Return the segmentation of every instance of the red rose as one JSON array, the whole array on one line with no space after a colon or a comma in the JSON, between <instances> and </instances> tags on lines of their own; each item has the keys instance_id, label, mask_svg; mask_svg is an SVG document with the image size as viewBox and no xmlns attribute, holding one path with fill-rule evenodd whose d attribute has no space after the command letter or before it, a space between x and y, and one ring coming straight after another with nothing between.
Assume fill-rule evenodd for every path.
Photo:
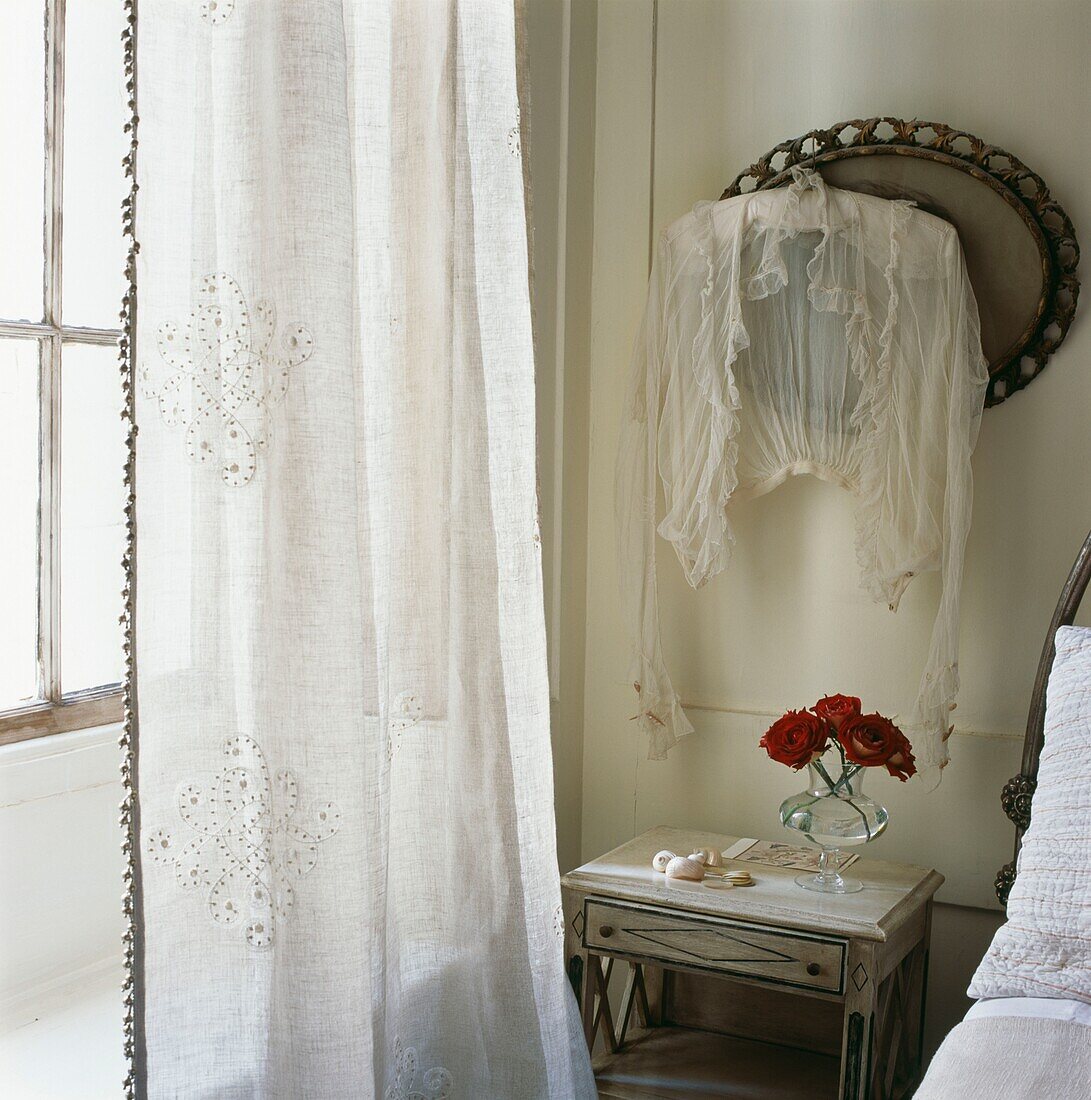
<instances>
[{"instance_id":1,"label":"red rose","mask_svg":"<svg viewBox=\"0 0 1091 1100\"><path fill-rule=\"evenodd\" d=\"M847 717L843 722L837 736L850 762L865 766L885 766L890 774L904 781L916 772L914 759L909 741L890 720L877 713Z\"/></svg>"},{"instance_id":2,"label":"red rose","mask_svg":"<svg viewBox=\"0 0 1091 1100\"><path fill-rule=\"evenodd\" d=\"M860 715L861 711L861 702L859 698L835 694L820 699L815 705L813 709L818 716L828 722L835 731L840 729L844 721L849 717Z\"/></svg>"},{"instance_id":3,"label":"red rose","mask_svg":"<svg viewBox=\"0 0 1091 1100\"><path fill-rule=\"evenodd\" d=\"M802 768L828 747L829 727L825 721L808 711L788 711L769 728L758 743L765 748L770 758L796 769Z\"/></svg>"}]
</instances>

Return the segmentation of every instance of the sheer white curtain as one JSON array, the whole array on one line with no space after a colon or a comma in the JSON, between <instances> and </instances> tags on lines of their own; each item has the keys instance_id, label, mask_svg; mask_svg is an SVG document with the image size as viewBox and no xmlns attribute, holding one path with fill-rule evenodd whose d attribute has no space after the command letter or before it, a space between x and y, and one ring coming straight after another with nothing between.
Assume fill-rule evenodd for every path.
<instances>
[{"instance_id":1,"label":"sheer white curtain","mask_svg":"<svg viewBox=\"0 0 1091 1100\"><path fill-rule=\"evenodd\" d=\"M155 1098L515 1098L595 1095L562 957L535 484L533 369L516 65L516 14L509 0L139 0L137 48L139 115L136 618L139 840L136 1092Z\"/></svg>"}]
</instances>

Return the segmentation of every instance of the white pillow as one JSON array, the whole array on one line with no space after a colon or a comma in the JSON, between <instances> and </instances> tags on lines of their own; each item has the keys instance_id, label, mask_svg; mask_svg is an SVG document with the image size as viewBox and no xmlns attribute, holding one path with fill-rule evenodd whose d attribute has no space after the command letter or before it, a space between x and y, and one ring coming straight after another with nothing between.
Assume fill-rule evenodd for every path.
<instances>
[{"instance_id":1,"label":"white pillow","mask_svg":"<svg viewBox=\"0 0 1091 1100\"><path fill-rule=\"evenodd\" d=\"M1044 742L1029 829L1025 836L1017 864L1017 876L1007 904L1007 923L1000 928L969 986L969 997L982 998L1021 996L1072 998L1091 1003L1091 628L1062 627L1056 634L1056 655L1048 684Z\"/></svg>"}]
</instances>

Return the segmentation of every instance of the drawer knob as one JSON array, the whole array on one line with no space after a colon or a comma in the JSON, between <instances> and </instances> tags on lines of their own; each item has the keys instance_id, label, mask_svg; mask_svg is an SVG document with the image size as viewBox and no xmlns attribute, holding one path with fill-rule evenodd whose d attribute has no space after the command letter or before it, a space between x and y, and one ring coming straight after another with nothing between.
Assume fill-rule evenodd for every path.
<instances>
[{"instance_id":1,"label":"drawer knob","mask_svg":"<svg viewBox=\"0 0 1091 1100\"><path fill-rule=\"evenodd\" d=\"M607 924L599 927L599 935L604 939L610 938L614 933L614 928Z\"/></svg>"},{"instance_id":2,"label":"drawer knob","mask_svg":"<svg viewBox=\"0 0 1091 1100\"><path fill-rule=\"evenodd\" d=\"M821 971L820 965L816 962L807 963L806 970L809 976L818 976Z\"/></svg>"}]
</instances>

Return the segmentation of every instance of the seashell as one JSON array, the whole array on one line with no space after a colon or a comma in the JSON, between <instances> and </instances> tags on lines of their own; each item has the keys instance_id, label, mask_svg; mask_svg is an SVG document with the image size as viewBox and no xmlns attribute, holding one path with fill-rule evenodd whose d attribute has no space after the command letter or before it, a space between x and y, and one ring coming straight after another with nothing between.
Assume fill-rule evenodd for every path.
<instances>
[{"instance_id":1,"label":"seashell","mask_svg":"<svg viewBox=\"0 0 1091 1100\"><path fill-rule=\"evenodd\" d=\"M702 864L687 857L676 856L668 862L665 872L668 878L675 878L687 881L700 882L704 877L704 868Z\"/></svg>"},{"instance_id":2,"label":"seashell","mask_svg":"<svg viewBox=\"0 0 1091 1100\"><path fill-rule=\"evenodd\" d=\"M654 870L661 873L665 872L668 864L671 860L675 858L675 853L665 850L661 850L653 857L652 864Z\"/></svg>"},{"instance_id":3,"label":"seashell","mask_svg":"<svg viewBox=\"0 0 1091 1100\"><path fill-rule=\"evenodd\" d=\"M701 863L707 867L721 867L723 864L722 855L717 849L711 848L701 848L696 850L688 857Z\"/></svg>"}]
</instances>

